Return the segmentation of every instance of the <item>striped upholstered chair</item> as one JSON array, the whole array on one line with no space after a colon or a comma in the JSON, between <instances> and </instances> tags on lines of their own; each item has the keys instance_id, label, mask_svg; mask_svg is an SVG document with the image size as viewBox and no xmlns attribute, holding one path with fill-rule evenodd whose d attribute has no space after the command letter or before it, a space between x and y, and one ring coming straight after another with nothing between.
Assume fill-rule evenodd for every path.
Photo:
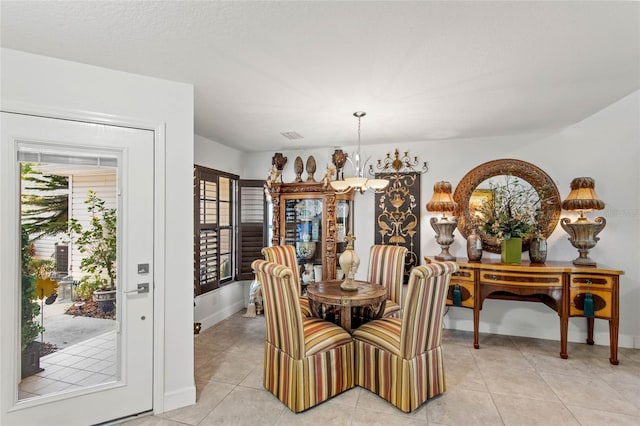
<instances>
[{"instance_id":1,"label":"striped upholstered chair","mask_svg":"<svg viewBox=\"0 0 640 426\"><path fill-rule=\"evenodd\" d=\"M387 289L387 298L383 317L395 316L399 316L401 309L401 303L405 258L408 251L407 247L392 245L373 245L370 250L370 254L367 281L373 283L385 286Z\"/></svg>"},{"instance_id":2,"label":"striped upholstered chair","mask_svg":"<svg viewBox=\"0 0 640 426\"><path fill-rule=\"evenodd\" d=\"M426 265L413 267L410 275L408 290L401 318L386 318L375 320L361 326L353 333L356 349L356 384L377 394L405 412L412 412L428 399L445 391L445 383L442 348L441 349L443 319L447 291L451 275L458 270L457 264L452 262L435 262Z\"/></svg>"},{"instance_id":3,"label":"striped upholstered chair","mask_svg":"<svg viewBox=\"0 0 640 426\"><path fill-rule=\"evenodd\" d=\"M262 249L262 254L267 261L287 266L294 272L293 279L299 294L303 293L300 281L300 270L297 261L296 249L294 246L286 245L282 245L280 246L266 247ZM310 305L308 298L305 296L300 295L300 303L303 315L303 316L308 317L312 316Z\"/></svg>"},{"instance_id":4,"label":"striped upholstered chair","mask_svg":"<svg viewBox=\"0 0 640 426\"><path fill-rule=\"evenodd\" d=\"M322 402L344 391L354 387L354 345L350 334L338 326L322 319L303 317L300 310L299 289L294 283L292 270L285 266L259 259L251 264L262 285L266 331L264 359L264 387L268 390L294 412L301 412Z\"/></svg>"}]
</instances>

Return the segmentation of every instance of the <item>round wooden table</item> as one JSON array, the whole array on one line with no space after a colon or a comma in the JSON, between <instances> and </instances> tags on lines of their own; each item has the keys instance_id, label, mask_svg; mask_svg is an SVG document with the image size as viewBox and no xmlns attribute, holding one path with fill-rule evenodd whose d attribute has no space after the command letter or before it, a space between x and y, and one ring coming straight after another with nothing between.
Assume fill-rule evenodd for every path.
<instances>
[{"instance_id":1,"label":"round wooden table","mask_svg":"<svg viewBox=\"0 0 640 426\"><path fill-rule=\"evenodd\" d=\"M368 306L372 308L374 315L371 319L380 318L384 312L387 290L384 286L370 283L365 281L354 281L358 287L357 291L345 291L340 288L341 280L333 280L329 281L321 281L310 284L307 288L307 295L310 301L310 305L313 315L317 317L323 317L320 313L322 305L336 306L340 311L340 326L351 333L351 307L362 306Z\"/></svg>"}]
</instances>

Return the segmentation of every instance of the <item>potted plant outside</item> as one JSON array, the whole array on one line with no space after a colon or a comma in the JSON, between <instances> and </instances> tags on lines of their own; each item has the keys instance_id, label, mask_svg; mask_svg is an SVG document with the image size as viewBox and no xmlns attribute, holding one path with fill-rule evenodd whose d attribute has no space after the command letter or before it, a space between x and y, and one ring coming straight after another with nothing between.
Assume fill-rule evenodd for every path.
<instances>
[{"instance_id":1,"label":"potted plant outside","mask_svg":"<svg viewBox=\"0 0 640 426\"><path fill-rule=\"evenodd\" d=\"M36 290L36 276L30 272L29 268L32 258L28 234L23 227L21 230L21 339L21 377L24 378L30 376L43 370L40 366L40 342L36 340L37 336L45 330L35 319L40 313L40 307L36 301L37 297Z\"/></svg>"},{"instance_id":2,"label":"potted plant outside","mask_svg":"<svg viewBox=\"0 0 640 426\"><path fill-rule=\"evenodd\" d=\"M116 294L117 226L117 217L116 208L105 208L105 201L99 198L94 191L89 190L85 203L92 217L88 226L84 227L73 217L69 222L69 226L72 240L83 257L80 264L80 270L85 274L79 282L78 291L79 296L87 298L92 297L104 312L111 312L115 307Z\"/></svg>"}]
</instances>

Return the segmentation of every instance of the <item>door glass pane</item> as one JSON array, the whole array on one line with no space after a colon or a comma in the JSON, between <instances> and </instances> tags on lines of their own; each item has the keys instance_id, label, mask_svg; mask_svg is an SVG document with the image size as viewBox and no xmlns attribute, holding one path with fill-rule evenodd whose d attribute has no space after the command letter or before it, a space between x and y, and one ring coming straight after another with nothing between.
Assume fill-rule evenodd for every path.
<instances>
[{"instance_id":1,"label":"door glass pane","mask_svg":"<svg viewBox=\"0 0 640 426\"><path fill-rule=\"evenodd\" d=\"M119 367L117 361L118 338L116 331L118 308L115 295L118 282L117 269L117 167L91 166L91 162L31 163L22 161L21 166L21 210L22 246L21 269L21 380L18 388L19 400L65 392L119 380ZM62 155L63 160L71 157Z\"/></svg>"}]
</instances>

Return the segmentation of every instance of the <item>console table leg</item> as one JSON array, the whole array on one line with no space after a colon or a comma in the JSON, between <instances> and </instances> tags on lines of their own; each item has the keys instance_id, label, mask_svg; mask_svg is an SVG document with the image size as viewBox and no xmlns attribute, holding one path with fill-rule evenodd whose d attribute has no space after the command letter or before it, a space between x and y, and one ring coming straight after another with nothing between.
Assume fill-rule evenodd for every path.
<instances>
[{"instance_id":1,"label":"console table leg","mask_svg":"<svg viewBox=\"0 0 640 426\"><path fill-rule=\"evenodd\" d=\"M619 363L617 356L618 348L618 319L617 318L609 320L610 345L610 363L613 365L618 365Z\"/></svg>"},{"instance_id":2,"label":"console table leg","mask_svg":"<svg viewBox=\"0 0 640 426\"><path fill-rule=\"evenodd\" d=\"M561 347L560 356L563 360L568 358L567 346L568 326L568 316L564 314L561 318L561 331L560 329L561 335Z\"/></svg>"},{"instance_id":3,"label":"console table leg","mask_svg":"<svg viewBox=\"0 0 640 426\"><path fill-rule=\"evenodd\" d=\"M473 323L474 329L474 346L475 350L480 348L479 341L479 327L480 311L478 308L474 308L474 325Z\"/></svg>"},{"instance_id":4,"label":"console table leg","mask_svg":"<svg viewBox=\"0 0 640 426\"><path fill-rule=\"evenodd\" d=\"M588 334L586 342L589 346L594 344L593 336L594 324L594 318L592 317L588 317L586 318L587 320Z\"/></svg>"}]
</instances>

